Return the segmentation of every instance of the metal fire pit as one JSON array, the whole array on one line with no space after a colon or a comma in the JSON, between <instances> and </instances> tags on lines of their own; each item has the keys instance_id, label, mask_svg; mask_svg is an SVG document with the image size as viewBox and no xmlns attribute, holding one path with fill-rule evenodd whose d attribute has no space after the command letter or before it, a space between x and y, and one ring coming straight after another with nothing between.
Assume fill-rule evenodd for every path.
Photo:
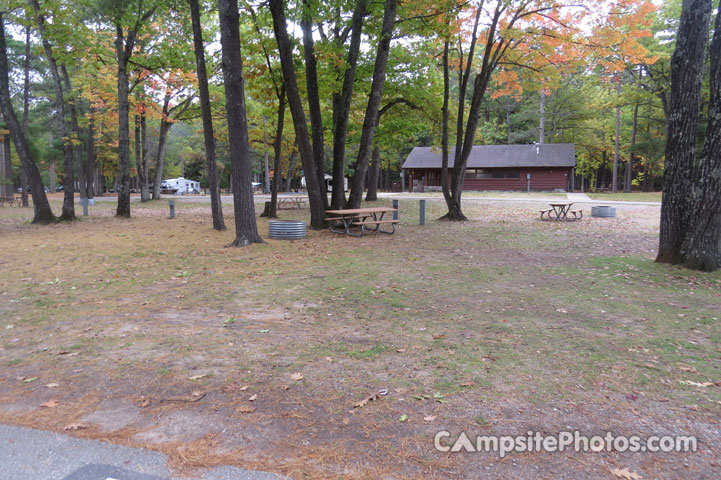
<instances>
[{"instance_id":1,"label":"metal fire pit","mask_svg":"<svg viewBox=\"0 0 721 480\"><path fill-rule=\"evenodd\" d=\"M610 218L616 216L616 208L609 206L592 206L591 216L594 217Z\"/></svg>"},{"instance_id":2,"label":"metal fire pit","mask_svg":"<svg viewBox=\"0 0 721 480\"><path fill-rule=\"evenodd\" d=\"M273 239L294 240L302 239L306 237L306 223L302 221L282 220L271 220L269 223L269 229L268 236Z\"/></svg>"}]
</instances>

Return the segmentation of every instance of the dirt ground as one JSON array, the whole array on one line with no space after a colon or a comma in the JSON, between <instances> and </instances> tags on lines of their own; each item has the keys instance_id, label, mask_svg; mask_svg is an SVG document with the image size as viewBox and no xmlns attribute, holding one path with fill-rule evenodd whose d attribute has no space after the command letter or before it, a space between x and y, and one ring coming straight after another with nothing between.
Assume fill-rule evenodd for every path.
<instances>
[{"instance_id":1,"label":"dirt ground","mask_svg":"<svg viewBox=\"0 0 721 480\"><path fill-rule=\"evenodd\" d=\"M226 248L234 234L211 230L208 205L179 201L177 219L168 219L166 202L134 203L132 220L115 219L113 203L91 206L91 216L70 224L32 226L30 209L0 208L0 421L158 450L170 455L172 467L187 474L210 465L229 464L281 473L294 478L564 478L613 479L615 467L648 478L721 478L721 324L721 274L702 274L653 263L660 209L650 206L617 206L617 217L560 224L537 220L542 203L496 202L479 198L466 201L467 223L435 222L418 227L418 201L401 199L401 226L396 236L371 235L358 239L312 230L304 241L273 241L243 249ZM498 454L436 451L433 436L444 429L451 435L520 435L578 430L584 435L695 435L698 439L697 453L568 452ZM443 214L442 201L428 200L429 220ZM281 212L281 218L307 218L307 210ZM258 228L265 237L268 222L261 218ZM227 225L232 225L230 206L224 205Z\"/></svg>"}]
</instances>

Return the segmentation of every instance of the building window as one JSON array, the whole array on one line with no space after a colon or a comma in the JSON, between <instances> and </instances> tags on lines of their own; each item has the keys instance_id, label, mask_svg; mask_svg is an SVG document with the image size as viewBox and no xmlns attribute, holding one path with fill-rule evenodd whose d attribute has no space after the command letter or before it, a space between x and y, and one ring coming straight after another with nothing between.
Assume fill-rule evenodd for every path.
<instances>
[{"instance_id":1,"label":"building window","mask_svg":"<svg viewBox=\"0 0 721 480\"><path fill-rule=\"evenodd\" d=\"M465 176L465 180L474 180L497 179L520 179L520 171L517 169L467 169Z\"/></svg>"}]
</instances>

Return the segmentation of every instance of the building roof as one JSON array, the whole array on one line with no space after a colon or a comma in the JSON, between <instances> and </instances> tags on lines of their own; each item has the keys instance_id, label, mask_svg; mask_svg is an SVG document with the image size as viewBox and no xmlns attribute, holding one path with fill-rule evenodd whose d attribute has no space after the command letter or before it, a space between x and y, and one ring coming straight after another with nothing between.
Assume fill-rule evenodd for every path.
<instances>
[{"instance_id":1,"label":"building roof","mask_svg":"<svg viewBox=\"0 0 721 480\"><path fill-rule=\"evenodd\" d=\"M467 168L494 168L543 167L575 167L575 144L521 144L519 145L477 145L473 147L467 163ZM441 168L442 160L441 149L437 147L414 147L401 168L408 169ZM453 167L455 147L449 151L449 167Z\"/></svg>"}]
</instances>

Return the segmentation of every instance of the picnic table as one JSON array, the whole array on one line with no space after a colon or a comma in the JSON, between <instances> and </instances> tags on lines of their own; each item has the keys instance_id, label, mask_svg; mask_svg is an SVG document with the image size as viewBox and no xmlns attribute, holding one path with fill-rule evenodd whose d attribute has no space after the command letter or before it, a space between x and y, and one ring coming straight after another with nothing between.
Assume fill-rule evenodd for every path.
<instances>
[{"instance_id":1,"label":"picnic table","mask_svg":"<svg viewBox=\"0 0 721 480\"><path fill-rule=\"evenodd\" d=\"M331 231L334 233L345 234L358 237L361 237L368 231L390 234L394 234L398 223L397 219L384 220L384 214L397 211L397 209L390 207L369 207L367 208L336 210L326 210L326 214L331 215L324 220L331 222ZM380 227L387 224L392 225L392 230L385 230ZM360 227L360 233L358 234L351 231L352 227Z\"/></svg>"},{"instance_id":2,"label":"picnic table","mask_svg":"<svg viewBox=\"0 0 721 480\"><path fill-rule=\"evenodd\" d=\"M302 195L278 195L277 200L277 209L299 209L304 207L307 196Z\"/></svg>"},{"instance_id":3,"label":"picnic table","mask_svg":"<svg viewBox=\"0 0 721 480\"><path fill-rule=\"evenodd\" d=\"M541 220L548 221L573 221L580 220L583 216L582 210L576 211L571 211L571 207L574 203L550 203L551 209L543 210L540 211L541 215Z\"/></svg>"},{"instance_id":4,"label":"picnic table","mask_svg":"<svg viewBox=\"0 0 721 480\"><path fill-rule=\"evenodd\" d=\"M17 202L17 206L20 207L21 205L21 197L17 197L17 201L14 196L0 196L0 207L5 205L3 204L8 203L10 207L12 207L14 202Z\"/></svg>"}]
</instances>

